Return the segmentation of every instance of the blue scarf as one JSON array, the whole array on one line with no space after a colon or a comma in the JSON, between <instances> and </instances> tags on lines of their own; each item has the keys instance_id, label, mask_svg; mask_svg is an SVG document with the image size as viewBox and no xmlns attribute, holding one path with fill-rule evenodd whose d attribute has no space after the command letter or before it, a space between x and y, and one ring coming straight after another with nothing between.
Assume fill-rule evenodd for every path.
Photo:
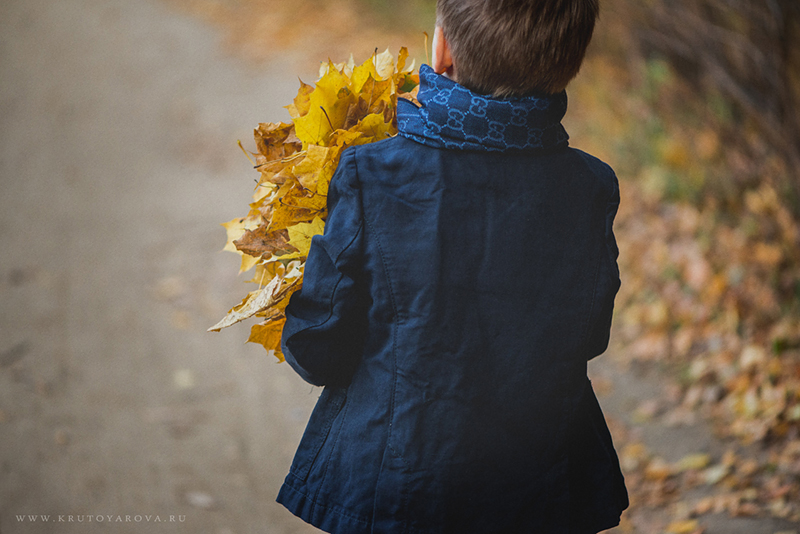
<instances>
[{"instance_id":1,"label":"blue scarf","mask_svg":"<svg viewBox=\"0 0 800 534\"><path fill-rule=\"evenodd\" d=\"M549 150L567 145L568 135L560 122L566 112L567 104L566 92L550 95L540 95L509 99L499 99L475 93L446 77L436 74L430 66L423 64L420 68L420 85L417 98L420 103L419 107L407 99L398 99L397 118L400 135L426 145L441 148L486 151L531 150Z\"/></svg>"}]
</instances>

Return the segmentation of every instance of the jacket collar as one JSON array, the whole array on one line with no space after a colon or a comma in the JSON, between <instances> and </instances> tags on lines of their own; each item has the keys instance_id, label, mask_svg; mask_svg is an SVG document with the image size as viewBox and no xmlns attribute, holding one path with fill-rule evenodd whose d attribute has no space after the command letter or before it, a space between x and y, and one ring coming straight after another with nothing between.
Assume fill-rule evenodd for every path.
<instances>
[{"instance_id":1,"label":"jacket collar","mask_svg":"<svg viewBox=\"0 0 800 534\"><path fill-rule=\"evenodd\" d=\"M567 104L566 92L550 95L538 95L509 99L499 99L476 93L443 76L436 74L429 65L420 66L420 84L417 97L419 106L406 99L398 99L397 118L400 135L429 146L441 148L488 151L525 150L550 150L567 145L568 136L560 121L566 112Z\"/></svg>"}]
</instances>

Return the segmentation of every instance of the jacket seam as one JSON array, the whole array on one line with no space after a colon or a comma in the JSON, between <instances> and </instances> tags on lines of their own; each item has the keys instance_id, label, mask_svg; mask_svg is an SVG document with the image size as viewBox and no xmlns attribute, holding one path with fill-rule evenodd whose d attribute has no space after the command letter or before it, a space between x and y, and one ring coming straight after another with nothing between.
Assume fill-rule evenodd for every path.
<instances>
[{"instance_id":1,"label":"jacket seam","mask_svg":"<svg viewBox=\"0 0 800 534\"><path fill-rule=\"evenodd\" d=\"M395 297L389 272L388 263L385 257L378 234L374 227L365 214L365 222L367 226L376 236L376 245L387 282L394 320L392 326L392 337L393 387L390 405L389 435L391 436L391 428L394 411L397 380L396 344L397 344L396 334L397 330L397 322L400 320Z\"/></svg>"},{"instance_id":2,"label":"jacket seam","mask_svg":"<svg viewBox=\"0 0 800 534\"><path fill-rule=\"evenodd\" d=\"M341 431L348 407L347 396L344 401L344 405L341 411L341 420L334 439L324 465L322 477L317 487L317 490L312 500L312 517L313 515L314 509L317 505L319 493L324 485L327 475L332 455L335 448L338 443ZM310 469L313 468L313 463Z\"/></svg>"},{"instance_id":3,"label":"jacket seam","mask_svg":"<svg viewBox=\"0 0 800 534\"><path fill-rule=\"evenodd\" d=\"M334 422L339 413L345 408L347 401L346 395L340 406L333 411L324 421L324 427L325 431L318 436L315 442L312 450L315 451L313 457L309 463L308 467L302 470L296 470L290 469L290 472L294 471L293 474L306 480L313 466L320 454L324 444L330 433ZM330 402L330 397L328 397L325 402Z\"/></svg>"},{"instance_id":4,"label":"jacket seam","mask_svg":"<svg viewBox=\"0 0 800 534\"><path fill-rule=\"evenodd\" d=\"M391 327L392 343L392 391L390 399L388 426L385 446L405 464L405 459L391 447L391 441L397 393L397 334L398 324L401 320L397 306L387 258L382 247L380 236L364 209L363 214L363 219L366 226L374 235L376 245L386 279L393 315L393 319ZM383 457L375 485L379 485L383 469L383 463L386 452ZM353 158L356 180L358 180L358 165L354 152ZM403 495L403 510L407 510L407 495ZM409 526L403 519L404 531ZM373 510L373 517L377 514L377 505ZM377 504L378 493L376 490L375 505ZM404 494L409 493L405 490Z\"/></svg>"},{"instance_id":5,"label":"jacket seam","mask_svg":"<svg viewBox=\"0 0 800 534\"><path fill-rule=\"evenodd\" d=\"M313 509L317 507L325 509L325 510L340 516L356 521L365 525L369 525L370 521L362 516L357 516L352 514L326 504L318 503L316 497L313 497L307 493L291 485L285 484L285 486L292 491L301 495L312 502L312 512L309 518L313 520Z\"/></svg>"}]
</instances>

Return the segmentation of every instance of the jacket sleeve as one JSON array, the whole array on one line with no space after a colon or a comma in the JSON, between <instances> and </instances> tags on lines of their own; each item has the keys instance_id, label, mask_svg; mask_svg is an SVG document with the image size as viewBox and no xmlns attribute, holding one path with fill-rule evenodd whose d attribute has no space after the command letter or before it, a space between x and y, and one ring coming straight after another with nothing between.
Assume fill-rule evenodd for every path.
<instances>
[{"instance_id":1,"label":"jacket sleeve","mask_svg":"<svg viewBox=\"0 0 800 534\"><path fill-rule=\"evenodd\" d=\"M615 174L610 170L613 180L613 190L606 207L605 224L605 237L604 258L601 262L596 291L596 298L599 308L597 317L590 332L589 341L589 359L596 357L608 348L615 298L620 286L620 275L617 261L619 255L619 251L613 230L613 225L618 209L620 201L619 183Z\"/></svg>"},{"instance_id":2,"label":"jacket sleeve","mask_svg":"<svg viewBox=\"0 0 800 534\"><path fill-rule=\"evenodd\" d=\"M362 262L363 216L360 190L357 177L354 150L349 148L342 156L328 190L328 214L324 234L313 237L304 272L303 288L293 295L286 309L286 320L282 337L282 348L286 361L306 381L315 385L347 386L361 357L366 321L366 302L358 282Z\"/></svg>"}]
</instances>

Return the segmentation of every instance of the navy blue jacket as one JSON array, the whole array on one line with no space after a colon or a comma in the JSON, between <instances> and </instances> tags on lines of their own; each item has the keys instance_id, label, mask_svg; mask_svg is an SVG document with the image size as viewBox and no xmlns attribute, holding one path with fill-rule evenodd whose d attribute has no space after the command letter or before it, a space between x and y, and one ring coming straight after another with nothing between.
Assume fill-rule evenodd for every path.
<instances>
[{"instance_id":1,"label":"navy blue jacket","mask_svg":"<svg viewBox=\"0 0 800 534\"><path fill-rule=\"evenodd\" d=\"M619 286L612 224L620 198L614 172L602 162L561 142L547 149L507 151L458 150L426 145L402 135L345 151L330 186L325 234L313 239L301 289L289 304L282 346L288 363L309 383L325 386L277 500L294 513L324 531L343 534L468 534L472 533L587 534L615 526L629 502L607 426L585 373L587 361L607 348L614 297Z\"/></svg>"}]
</instances>

